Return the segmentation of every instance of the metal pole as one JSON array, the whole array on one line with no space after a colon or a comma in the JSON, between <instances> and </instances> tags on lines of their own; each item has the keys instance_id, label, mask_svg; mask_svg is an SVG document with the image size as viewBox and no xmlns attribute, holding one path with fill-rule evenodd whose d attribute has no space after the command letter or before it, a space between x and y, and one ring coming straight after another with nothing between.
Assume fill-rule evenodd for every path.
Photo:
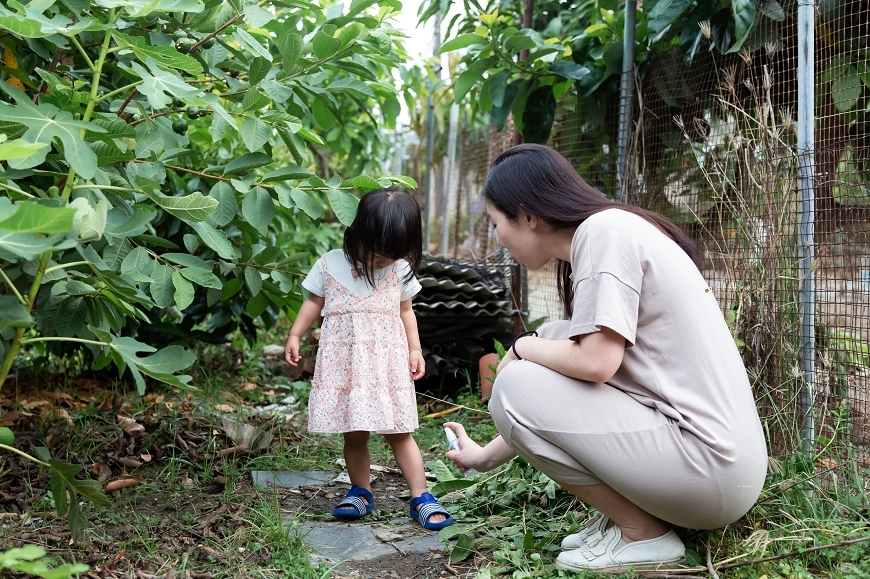
<instances>
[{"instance_id":1,"label":"metal pole","mask_svg":"<svg viewBox=\"0 0 870 579\"><path fill-rule=\"evenodd\" d=\"M431 207L433 200L431 189L434 140L434 103L432 95L434 89L431 78L428 83L428 90L429 94L427 102L427 157L424 183L423 234L423 251L427 253L430 241L430 223ZM441 69L440 60L437 56L441 46L440 32L441 22L441 15L440 11L435 14L434 21L433 44L433 55L435 59L434 74L438 79L441 75Z\"/></svg>"},{"instance_id":2,"label":"metal pole","mask_svg":"<svg viewBox=\"0 0 870 579\"><path fill-rule=\"evenodd\" d=\"M621 202L626 200L627 152L630 137L632 118L634 79L634 56L636 21L636 0L626 0L624 28L623 58L620 91L620 108L618 134L617 177L616 200Z\"/></svg>"},{"instance_id":3,"label":"metal pole","mask_svg":"<svg viewBox=\"0 0 870 579\"><path fill-rule=\"evenodd\" d=\"M815 258L814 235L815 214L814 177L814 29L815 8L813 0L798 0L798 113L797 128L798 132L797 147L799 166L800 211L798 250L800 289L799 306L801 321L800 365L803 378L800 395L802 418L802 449L805 455L812 456L815 436L813 409L815 346L815 300L814 275L812 267Z\"/></svg>"},{"instance_id":4,"label":"metal pole","mask_svg":"<svg viewBox=\"0 0 870 579\"><path fill-rule=\"evenodd\" d=\"M449 236L449 211L454 173L457 141L459 110L459 105L455 103L451 106L449 120L448 147L447 154L446 173L443 193L444 197L443 204L444 212L442 226L442 234L440 250L441 254L446 257L448 252ZM457 213L457 220L459 216Z\"/></svg>"}]
</instances>

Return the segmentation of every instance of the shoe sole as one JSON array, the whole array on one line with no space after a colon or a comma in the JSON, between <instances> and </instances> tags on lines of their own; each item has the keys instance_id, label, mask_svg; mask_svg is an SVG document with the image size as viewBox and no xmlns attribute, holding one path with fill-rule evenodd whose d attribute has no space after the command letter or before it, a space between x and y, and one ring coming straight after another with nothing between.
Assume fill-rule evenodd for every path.
<instances>
[{"instance_id":1,"label":"shoe sole","mask_svg":"<svg viewBox=\"0 0 870 579\"><path fill-rule=\"evenodd\" d=\"M683 561L682 557L673 559L661 561L638 562L629 564L608 566L604 567L591 567L567 564L562 562L557 559L555 565L557 569L580 572L581 571L590 571L607 574L612 573L620 573L631 570L655 570L660 568L665 565L677 563Z\"/></svg>"}]
</instances>

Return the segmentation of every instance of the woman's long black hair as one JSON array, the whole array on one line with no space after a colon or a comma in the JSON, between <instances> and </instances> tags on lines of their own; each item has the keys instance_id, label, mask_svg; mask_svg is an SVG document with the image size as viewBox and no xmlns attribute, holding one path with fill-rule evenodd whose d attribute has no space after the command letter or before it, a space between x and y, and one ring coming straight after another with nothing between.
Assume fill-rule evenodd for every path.
<instances>
[{"instance_id":1,"label":"woman's long black hair","mask_svg":"<svg viewBox=\"0 0 870 579\"><path fill-rule=\"evenodd\" d=\"M361 264L363 274L367 282L374 288L374 269L372 259L376 254L394 260L405 259L410 267L410 273L401 281L406 282L411 280L419 267L422 257L422 227L421 211L415 199L404 190L391 188L372 191L365 195L360 202L355 219L344 235L344 252L350 263L357 267Z\"/></svg>"},{"instance_id":2,"label":"woman's long black hair","mask_svg":"<svg viewBox=\"0 0 870 579\"><path fill-rule=\"evenodd\" d=\"M642 217L654 225L679 245L682 250L695 262L695 245L674 223L665 217L646 210L608 200L586 182L563 156L551 148L535 144L524 144L510 148L496 158L491 167L482 191L482 197L510 219L516 219L520 211L533 215L557 229L576 228L592 215L611 208L618 208ZM569 262L557 260L557 280L559 296L568 317L573 313L573 287L570 277L572 270Z\"/></svg>"}]
</instances>

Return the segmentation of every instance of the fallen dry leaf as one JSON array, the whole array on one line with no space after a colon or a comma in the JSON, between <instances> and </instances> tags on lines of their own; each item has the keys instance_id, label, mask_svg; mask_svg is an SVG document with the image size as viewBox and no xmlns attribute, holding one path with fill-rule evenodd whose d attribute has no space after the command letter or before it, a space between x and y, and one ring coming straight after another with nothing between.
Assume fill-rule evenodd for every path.
<instances>
[{"instance_id":1,"label":"fallen dry leaf","mask_svg":"<svg viewBox=\"0 0 870 579\"><path fill-rule=\"evenodd\" d=\"M253 383L249 382L247 382L242 384L242 390L245 391L250 391L255 390L257 389L257 385Z\"/></svg>"},{"instance_id":2,"label":"fallen dry leaf","mask_svg":"<svg viewBox=\"0 0 870 579\"><path fill-rule=\"evenodd\" d=\"M20 402L21 407L27 410L32 410L40 406L51 406L51 402L44 400L35 400L31 401L24 401Z\"/></svg>"},{"instance_id":3,"label":"fallen dry leaf","mask_svg":"<svg viewBox=\"0 0 870 579\"><path fill-rule=\"evenodd\" d=\"M110 493L125 488L139 485L145 483L144 479L140 477L126 477L124 478L115 480L108 483L105 488L105 492Z\"/></svg>"},{"instance_id":4,"label":"fallen dry leaf","mask_svg":"<svg viewBox=\"0 0 870 579\"><path fill-rule=\"evenodd\" d=\"M214 406L216 410L227 412L234 412L236 411L236 407L230 404L218 404Z\"/></svg>"},{"instance_id":5,"label":"fallen dry leaf","mask_svg":"<svg viewBox=\"0 0 870 579\"><path fill-rule=\"evenodd\" d=\"M152 460L152 456L148 453L142 453L141 455L140 453L140 458L142 458L146 463L151 461Z\"/></svg>"},{"instance_id":6,"label":"fallen dry leaf","mask_svg":"<svg viewBox=\"0 0 870 579\"><path fill-rule=\"evenodd\" d=\"M123 457L125 458L120 458L116 459L117 463L129 468L137 468L142 466L142 463L136 459Z\"/></svg>"},{"instance_id":7,"label":"fallen dry leaf","mask_svg":"<svg viewBox=\"0 0 870 579\"><path fill-rule=\"evenodd\" d=\"M145 436L145 428L135 420L124 416L118 415L117 418L119 424L124 431L125 432L137 438L141 438Z\"/></svg>"}]
</instances>

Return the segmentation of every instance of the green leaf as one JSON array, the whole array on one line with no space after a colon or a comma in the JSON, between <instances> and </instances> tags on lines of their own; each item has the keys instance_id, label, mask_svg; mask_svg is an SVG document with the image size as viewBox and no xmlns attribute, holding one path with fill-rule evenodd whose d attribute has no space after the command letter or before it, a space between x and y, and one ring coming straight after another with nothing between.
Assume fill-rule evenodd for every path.
<instances>
[{"instance_id":1,"label":"green leaf","mask_svg":"<svg viewBox=\"0 0 870 579\"><path fill-rule=\"evenodd\" d=\"M649 19L648 30L652 38L680 17L692 4L694 0L660 0L649 13ZM744 0L732 0L740 2ZM607 34L610 34L608 30ZM754 2L754 0L749 1Z\"/></svg>"},{"instance_id":2,"label":"green leaf","mask_svg":"<svg viewBox=\"0 0 870 579\"><path fill-rule=\"evenodd\" d=\"M363 82L354 78L344 78L332 82L327 88L328 91L339 92L349 91L374 98L375 94L371 88Z\"/></svg>"},{"instance_id":3,"label":"green leaf","mask_svg":"<svg viewBox=\"0 0 870 579\"><path fill-rule=\"evenodd\" d=\"M201 286L209 288L220 289L222 288L222 281L208 269L196 267L187 267L180 270L180 274L189 280Z\"/></svg>"},{"instance_id":4,"label":"green leaf","mask_svg":"<svg viewBox=\"0 0 870 579\"><path fill-rule=\"evenodd\" d=\"M762 14L775 21L783 21L785 18L784 10L777 0L763 0L759 8Z\"/></svg>"},{"instance_id":5,"label":"green leaf","mask_svg":"<svg viewBox=\"0 0 870 579\"><path fill-rule=\"evenodd\" d=\"M850 66L845 76L835 79L831 84L831 95L837 110L842 113L849 111L855 108L859 99L863 92L862 82L855 67ZM2 224L0 224L0 229L2 229Z\"/></svg>"},{"instance_id":6,"label":"green leaf","mask_svg":"<svg viewBox=\"0 0 870 579\"><path fill-rule=\"evenodd\" d=\"M731 53L739 51L749 34L755 21L755 0L731 0L731 8L734 21L734 27L735 43L727 52Z\"/></svg>"},{"instance_id":7,"label":"green leaf","mask_svg":"<svg viewBox=\"0 0 870 579\"><path fill-rule=\"evenodd\" d=\"M315 220L319 219L324 213L324 207L318 202L308 193L299 189L291 189L290 195L296 206L312 219Z\"/></svg>"},{"instance_id":8,"label":"green leaf","mask_svg":"<svg viewBox=\"0 0 870 579\"><path fill-rule=\"evenodd\" d=\"M457 479L448 481L440 482L433 486L430 492L436 496L442 496L450 492L465 489L476 484L474 481L467 479Z\"/></svg>"},{"instance_id":9,"label":"green leaf","mask_svg":"<svg viewBox=\"0 0 870 579\"><path fill-rule=\"evenodd\" d=\"M312 172L302 167L294 165L290 165L276 170L267 174L262 178L262 182L266 183L290 180L303 180L313 176Z\"/></svg>"},{"instance_id":10,"label":"green leaf","mask_svg":"<svg viewBox=\"0 0 870 579\"><path fill-rule=\"evenodd\" d=\"M519 91L520 85L525 81L518 79L508 84L505 88L502 105L498 106L494 105L490 117L490 122L500 130L503 128L512 108L515 99Z\"/></svg>"},{"instance_id":11,"label":"green leaf","mask_svg":"<svg viewBox=\"0 0 870 579\"><path fill-rule=\"evenodd\" d=\"M13 431L7 427L0 427L0 444L4 444L10 447L14 442L15 439ZM7 550L6 554L7 558L9 556L9 552Z\"/></svg>"},{"instance_id":12,"label":"green leaf","mask_svg":"<svg viewBox=\"0 0 870 579\"><path fill-rule=\"evenodd\" d=\"M317 144L323 146L327 145L318 135L307 128L303 127L298 130L296 134L309 141ZM304 148L305 145L299 144ZM301 163L305 161L303 161L296 161Z\"/></svg>"},{"instance_id":13,"label":"green leaf","mask_svg":"<svg viewBox=\"0 0 870 579\"><path fill-rule=\"evenodd\" d=\"M134 36L128 36L119 32L115 31L112 38L122 47L129 48L140 62L147 63L149 58L158 65L164 68L180 69L192 76L202 75L202 68L199 62L191 56L182 54L171 45L150 46L144 37Z\"/></svg>"},{"instance_id":14,"label":"green leaf","mask_svg":"<svg viewBox=\"0 0 870 579\"><path fill-rule=\"evenodd\" d=\"M590 74L590 70L585 66L568 61L557 61L552 64L550 70L555 74L562 77L581 81L585 80Z\"/></svg>"},{"instance_id":15,"label":"green leaf","mask_svg":"<svg viewBox=\"0 0 870 579\"><path fill-rule=\"evenodd\" d=\"M506 51L515 54L517 54L523 50L530 50L537 47L537 44L533 38L526 35L518 34L508 38L504 45Z\"/></svg>"},{"instance_id":16,"label":"green leaf","mask_svg":"<svg viewBox=\"0 0 870 579\"><path fill-rule=\"evenodd\" d=\"M16 297L12 295L0 295L0 330L7 328L26 328L33 324L33 320L23 304L22 305Z\"/></svg>"},{"instance_id":17,"label":"green leaf","mask_svg":"<svg viewBox=\"0 0 870 579\"><path fill-rule=\"evenodd\" d=\"M30 143L22 139L16 139L14 140L0 143L0 161L25 158L38 153L48 153L41 150L49 145L45 143Z\"/></svg>"},{"instance_id":18,"label":"green leaf","mask_svg":"<svg viewBox=\"0 0 870 579\"><path fill-rule=\"evenodd\" d=\"M164 260L169 261L176 264L188 267L203 269L207 271L211 271L211 266L205 261L193 255L186 253L164 253L159 256Z\"/></svg>"},{"instance_id":19,"label":"green leaf","mask_svg":"<svg viewBox=\"0 0 870 579\"><path fill-rule=\"evenodd\" d=\"M70 337L74 336L81 330L85 323L87 318L87 305L82 297L74 297L61 303L55 317L55 329L58 336L65 336Z\"/></svg>"},{"instance_id":20,"label":"green leaf","mask_svg":"<svg viewBox=\"0 0 870 579\"><path fill-rule=\"evenodd\" d=\"M132 62L130 67L143 81L137 88L139 92L146 96L151 106L157 109L164 109L170 104L174 98L184 99L194 97L199 93L199 89L191 87L178 75L159 68L153 58L148 57L145 63L149 70L144 69L138 62Z\"/></svg>"},{"instance_id":21,"label":"green leaf","mask_svg":"<svg viewBox=\"0 0 870 579\"><path fill-rule=\"evenodd\" d=\"M261 57L255 57L252 61L249 67L249 72L248 81L251 86L255 86L263 79L264 79L272 67L272 63L266 59Z\"/></svg>"},{"instance_id":22,"label":"green leaf","mask_svg":"<svg viewBox=\"0 0 870 579\"><path fill-rule=\"evenodd\" d=\"M277 127L279 134L287 146L295 162L299 164L304 164L307 160L307 149L301 139L295 135L292 131L285 127Z\"/></svg>"},{"instance_id":23,"label":"green leaf","mask_svg":"<svg viewBox=\"0 0 870 579\"><path fill-rule=\"evenodd\" d=\"M284 69L289 68L294 65L297 59L301 56L304 43L303 37L295 33L284 33L279 38L279 49L282 56Z\"/></svg>"},{"instance_id":24,"label":"green leaf","mask_svg":"<svg viewBox=\"0 0 870 579\"><path fill-rule=\"evenodd\" d=\"M249 118L244 121L240 128L240 132L245 145L252 153L260 149L268 140L270 131L268 125L258 118Z\"/></svg>"},{"instance_id":25,"label":"green leaf","mask_svg":"<svg viewBox=\"0 0 870 579\"><path fill-rule=\"evenodd\" d=\"M255 187L252 191L245 196L242 205L242 213L245 218L252 226L265 235L268 226L275 214L275 210L274 203L269 193L264 189L260 187Z\"/></svg>"},{"instance_id":26,"label":"green leaf","mask_svg":"<svg viewBox=\"0 0 870 579\"><path fill-rule=\"evenodd\" d=\"M459 75L454 85L454 99L457 103L461 101L477 81L481 79L483 73L495 62L495 58L489 58L477 61L470 65L466 71Z\"/></svg>"},{"instance_id":27,"label":"green leaf","mask_svg":"<svg viewBox=\"0 0 870 579\"><path fill-rule=\"evenodd\" d=\"M246 267L244 270L244 274L246 283L252 296L256 296L262 290L263 281L258 269L253 267Z\"/></svg>"},{"instance_id":28,"label":"green leaf","mask_svg":"<svg viewBox=\"0 0 870 579\"><path fill-rule=\"evenodd\" d=\"M273 58L270 52L256 39L252 35L240 28L236 28L232 35L243 47L247 47L250 51L271 62L272 62Z\"/></svg>"},{"instance_id":29,"label":"green leaf","mask_svg":"<svg viewBox=\"0 0 870 579\"><path fill-rule=\"evenodd\" d=\"M41 237L33 233L17 233L0 231L0 257L13 260L18 257L28 260L36 259L42 253L49 251L53 252L74 247L78 244L76 240L62 239L63 234L56 234L49 237Z\"/></svg>"},{"instance_id":30,"label":"green leaf","mask_svg":"<svg viewBox=\"0 0 870 579\"><path fill-rule=\"evenodd\" d=\"M337 119L328 106L320 99L315 99L311 107L314 118L318 125L324 130L328 130L336 124Z\"/></svg>"},{"instance_id":31,"label":"green leaf","mask_svg":"<svg viewBox=\"0 0 870 579\"><path fill-rule=\"evenodd\" d=\"M402 187L408 189L418 189L418 183L413 178L401 175L391 175L386 177L388 180L398 184Z\"/></svg>"},{"instance_id":32,"label":"green leaf","mask_svg":"<svg viewBox=\"0 0 870 579\"><path fill-rule=\"evenodd\" d=\"M171 306L174 301L174 297L175 289L172 280L174 269L168 266L157 264L154 268L150 276L152 280L150 287L150 292L155 304L159 307L164 308Z\"/></svg>"},{"instance_id":33,"label":"green leaf","mask_svg":"<svg viewBox=\"0 0 870 579\"><path fill-rule=\"evenodd\" d=\"M358 205L360 200L354 195L348 191L335 189L330 189L327 194L329 202L333 209L337 217L341 223L347 226L351 225L356 215Z\"/></svg>"},{"instance_id":34,"label":"green leaf","mask_svg":"<svg viewBox=\"0 0 870 579\"><path fill-rule=\"evenodd\" d=\"M195 290L192 284L177 270L172 272L172 280L174 288L174 293L173 298L177 308L182 311L186 309L193 301L195 294Z\"/></svg>"},{"instance_id":35,"label":"green leaf","mask_svg":"<svg viewBox=\"0 0 870 579\"><path fill-rule=\"evenodd\" d=\"M225 233L217 230L205 223L201 222L188 222L188 225L195 230L205 244L217 253L221 257L227 260L235 260L235 252L232 245L228 240Z\"/></svg>"},{"instance_id":36,"label":"green leaf","mask_svg":"<svg viewBox=\"0 0 870 579\"><path fill-rule=\"evenodd\" d=\"M481 45L486 43L486 39L474 33L467 33L459 36L443 44L437 54L443 54L447 52L464 48L476 44Z\"/></svg>"},{"instance_id":37,"label":"green leaf","mask_svg":"<svg viewBox=\"0 0 870 579\"><path fill-rule=\"evenodd\" d=\"M442 460L437 459L432 467L432 471L435 475L439 483L441 482L457 480L457 478Z\"/></svg>"},{"instance_id":38,"label":"green leaf","mask_svg":"<svg viewBox=\"0 0 870 579\"><path fill-rule=\"evenodd\" d=\"M22 136L23 140L30 143L43 143L50 144L56 136L63 145L64 158L81 177L89 179L95 175L97 167L97 156L80 136L82 129L103 134L105 130L91 123L74 120L69 111L62 111L50 104L35 105L24 92L0 80L0 88L14 99L17 107L0 101L0 119L24 125L29 128ZM10 160L9 165L13 168L30 168L43 163L49 148L43 148L30 156L20 159Z\"/></svg>"},{"instance_id":39,"label":"green leaf","mask_svg":"<svg viewBox=\"0 0 870 579\"><path fill-rule=\"evenodd\" d=\"M450 551L450 558L452 562L457 562L462 561L470 556L474 550L475 540L474 536L468 533L463 533L458 538L456 543Z\"/></svg>"},{"instance_id":40,"label":"green leaf","mask_svg":"<svg viewBox=\"0 0 870 579\"><path fill-rule=\"evenodd\" d=\"M379 183L373 178L369 176L362 175L355 177L352 181L353 187L363 193L367 193L381 188Z\"/></svg>"},{"instance_id":41,"label":"green leaf","mask_svg":"<svg viewBox=\"0 0 870 579\"><path fill-rule=\"evenodd\" d=\"M245 20L254 28L261 28L270 21L274 19L273 13L255 4L249 4L244 7Z\"/></svg>"},{"instance_id":42,"label":"green leaf","mask_svg":"<svg viewBox=\"0 0 870 579\"><path fill-rule=\"evenodd\" d=\"M192 194L181 197L172 197L164 195L157 190L147 187L142 190L152 201L167 212L181 219L192 221L204 221L220 203L212 197L203 195L198 191Z\"/></svg>"},{"instance_id":43,"label":"green leaf","mask_svg":"<svg viewBox=\"0 0 870 579\"><path fill-rule=\"evenodd\" d=\"M224 175L239 174L249 173L252 169L270 164L272 160L271 156L258 152L244 154L230 163L224 168Z\"/></svg>"},{"instance_id":44,"label":"green leaf","mask_svg":"<svg viewBox=\"0 0 870 579\"><path fill-rule=\"evenodd\" d=\"M11 216L0 222L0 230L21 233L43 233L48 234L69 232L72 228L74 219L76 215L76 210L68 207L51 207L42 205L37 202L24 201L10 206L13 210ZM5 202L9 203L7 198L0 198L0 206Z\"/></svg>"},{"instance_id":45,"label":"green leaf","mask_svg":"<svg viewBox=\"0 0 870 579\"><path fill-rule=\"evenodd\" d=\"M315 34L312 44L314 54L318 59L323 60L333 56L341 47L341 40L332 36L328 35L320 28Z\"/></svg>"},{"instance_id":46,"label":"green leaf","mask_svg":"<svg viewBox=\"0 0 870 579\"><path fill-rule=\"evenodd\" d=\"M208 221L212 224L220 227L229 224L235 216L238 208L234 190L231 185L223 181L219 181L214 185L209 193L209 197L213 198L218 201L218 206L209 216Z\"/></svg>"}]
</instances>

